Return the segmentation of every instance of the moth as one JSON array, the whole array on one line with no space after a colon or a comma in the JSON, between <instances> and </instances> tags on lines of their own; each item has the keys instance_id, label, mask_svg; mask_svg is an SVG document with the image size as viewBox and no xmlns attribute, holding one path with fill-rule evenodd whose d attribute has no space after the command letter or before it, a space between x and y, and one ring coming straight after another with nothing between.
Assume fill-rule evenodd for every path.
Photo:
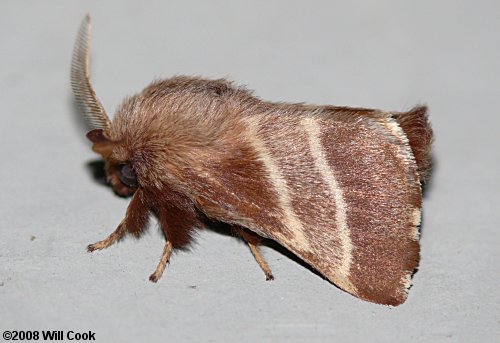
<instances>
[{"instance_id":1,"label":"moth","mask_svg":"<svg viewBox=\"0 0 500 343\"><path fill-rule=\"evenodd\" d=\"M411 277L419 263L419 229L422 203L421 186L429 172L432 134L425 106L418 106L407 112L389 112L373 109L272 102L259 99L248 90L223 79L213 80L183 76L154 81L139 93L125 99L111 121L92 88L89 76L89 54L91 22L87 14L79 30L72 58L71 81L73 91L91 130L86 134L96 152L104 159L107 179L117 193L132 197L124 218L113 233L103 240L88 246L88 252L107 248L128 233L140 235L152 215L157 218L166 240L161 260L149 280L157 282L169 261L173 250L188 247L196 230L206 226L207 221L227 223L246 242L267 279L274 279L271 270L259 248L263 238L274 240L297 256L338 287L359 298L379 304L398 305L406 300Z\"/></svg>"}]
</instances>

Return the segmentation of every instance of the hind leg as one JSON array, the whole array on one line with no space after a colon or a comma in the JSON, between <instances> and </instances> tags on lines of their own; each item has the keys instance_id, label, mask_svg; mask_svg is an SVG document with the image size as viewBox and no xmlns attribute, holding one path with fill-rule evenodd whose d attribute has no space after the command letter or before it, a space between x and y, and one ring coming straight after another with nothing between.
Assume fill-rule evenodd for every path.
<instances>
[{"instance_id":1,"label":"hind leg","mask_svg":"<svg viewBox=\"0 0 500 343\"><path fill-rule=\"evenodd\" d=\"M266 281L274 280L274 277L270 268L267 262L261 253L259 247L259 245L262 239L260 236L243 228L237 227L233 227L233 230L242 238L247 242L252 253L257 263L264 273L266 277Z\"/></svg>"}]
</instances>

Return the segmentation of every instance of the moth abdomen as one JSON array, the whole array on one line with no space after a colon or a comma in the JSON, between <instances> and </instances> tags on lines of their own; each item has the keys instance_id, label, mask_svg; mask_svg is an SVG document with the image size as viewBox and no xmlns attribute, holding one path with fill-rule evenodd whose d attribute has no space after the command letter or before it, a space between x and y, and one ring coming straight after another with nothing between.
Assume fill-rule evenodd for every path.
<instances>
[{"instance_id":1,"label":"moth abdomen","mask_svg":"<svg viewBox=\"0 0 500 343\"><path fill-rule=\"evenodd\" d=\"M433 132L428 119L427 106L416 106L407 112L399 113L394 116L396 120L404 132L409 142L418 167L418 171L421 181L425 182L430 173L431 163L431 158L430 153L433 140Z\"/></svg>"}]
</instances>

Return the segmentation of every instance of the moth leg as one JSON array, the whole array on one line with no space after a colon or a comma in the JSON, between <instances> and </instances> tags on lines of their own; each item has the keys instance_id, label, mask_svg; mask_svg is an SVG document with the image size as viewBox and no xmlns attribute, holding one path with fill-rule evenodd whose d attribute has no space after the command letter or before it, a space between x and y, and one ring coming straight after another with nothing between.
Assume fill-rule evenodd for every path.
<instances>
[{"instance_id":1,"label":"moth leg","mask_svg":"<svg viewBox=\"0 0 500 343\"><path fill-rule=\"evenodd\" d=\"M259 249L258 245L254 244L250 242L247 242L254 257L257 262L262 270L265 274L266 278L266 281L273 280L274 280L274 277L270 268L264 257L262 255Z\"/></svg>"},{"instance_id":2,"label":"moth leg","mask_svg":"<svg viewBox=\"0 0 500 343\"><path fill-rule=\"evenodd\" d=\"M156 283L162 275L167 264L169 262L173 247L172 243L169 241L167 241L164 248L162 256L155 271L150 275L149 280Z\"/></svg>"},{"instance_id":3,"label":"moth leg","mask_svg":"<svg viewBox=\"0 0 500 343\"><path fill-rule=\"evenodd\" d=\"M168 202L163 202L157 205L152 210L157 216L161 228L166 238L166 242L162 256L155 271L150 276L150 281L157 282L162 275L166 266L169 262L172 250L186 247L192 239L191 233L195 225L199 222L196 216L196 212L192 204L188 199L176 195L170 199L175 205Z\"/></svg>"},{"instance_id":4,"label":"moth leg","mask_svg":"<svg viewBox=\"0 0 500 343\"><path fill-rule=\"evenodd\" d=\"M105 239L100 241L93 244L89 244L87 247L87 252L92 252L96 250L100 250L104 249L108 247L123 237L124 233L126 232L125 221L126 220L122 220L122 221L118 226L116 230L112 233Z\"/></svg>"},{"instance_id":5,"label":"moth leg","mask_svg":"<svg viewBox=\"0 0 500 343\"><path fill-rule=\"evenodd\" d=\"M246 241L257 263L264 273L266 277L266 281L274 280L274 277L270 268L267 262L261 253L259 247L259 245L262 239L261 237L245 229L238 227L234 227L235 232L242 238Z\"/></svg>"},{"instance_id":6,"label":"moth leg","mask_svg":"<svg viewBox=\"0 0 500 343\"><path fill-rule=\"evenodd\" d=\"M135 193L127 209L126 216L118 226L117 229L106 238L87 247L88 252L92 252L96 250L100 250L108 247L123 237L127 230L137 235L141 232L142 229L147 225L149 213L148 208L143 204L141 192L139 189Z\"/></svg>"}]
</instances>

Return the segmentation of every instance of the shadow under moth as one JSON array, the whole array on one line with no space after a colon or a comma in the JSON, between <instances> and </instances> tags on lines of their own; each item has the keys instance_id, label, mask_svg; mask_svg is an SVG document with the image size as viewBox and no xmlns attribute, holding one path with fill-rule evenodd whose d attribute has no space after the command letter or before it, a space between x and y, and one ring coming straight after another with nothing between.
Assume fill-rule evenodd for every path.
<instances>
[{"instance_id":1,"label":"shadow under moth","mask_svg":"<svg viewBox=\"0 0 500 343\"><path fill-rule=\"evenodd\" d=\"M132 196L124 219L106 239L88 246L88 251L103 249L116 242L127 232L137 235L147 226L150 214L157 218L166 240L162 257L150 280L155 282L161 277L173 250L189 246L195 229L204 227L208 221L227 223L247 243L267 279L273 278L270 268L259 249L262 238L274 240L297 256L341 289L359 298L380 304L399 305L406 300L412 274L419 264L419 229L422 203L421 186L429 172L432 131L423 105L406 112L388 112L372 109L269 102L259 99L248 90L223 79L213 80L183 76L153 82L139 93L124 100L111 121L92 89L89 77L90 18L87 14L82 22L73 52L71 82L76 99L91 129L87 134L95 151L104 159L107 178L117 193Z\"/></svg>"}]
</instances>

